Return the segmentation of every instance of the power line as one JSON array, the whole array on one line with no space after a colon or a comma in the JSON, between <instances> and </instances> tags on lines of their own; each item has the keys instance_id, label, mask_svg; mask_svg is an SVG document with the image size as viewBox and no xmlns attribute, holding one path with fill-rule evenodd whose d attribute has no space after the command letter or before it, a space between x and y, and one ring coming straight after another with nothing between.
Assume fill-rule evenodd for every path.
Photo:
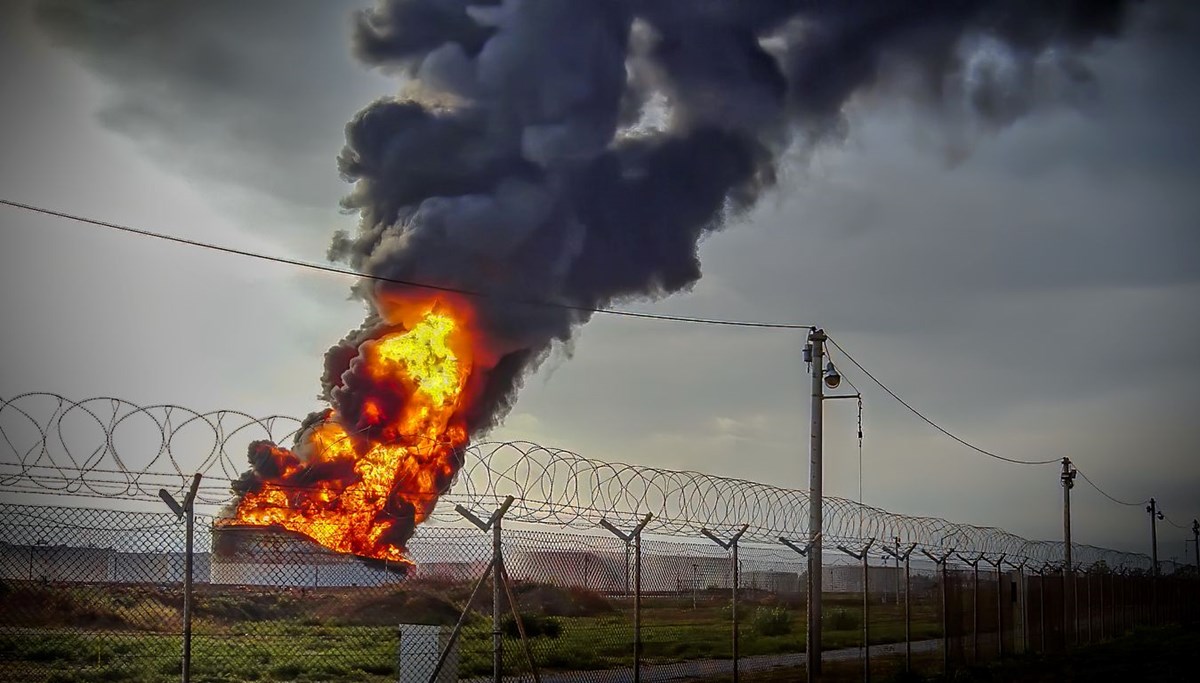
<instances>
[{"instance_id":1,"label":"power line","mask_svg":"<svg viewBox=\"0 0 1200 683\"><path fill-rule=\"evenodd\" d=\"M1059 460L1020 460L994 453L992 451L983 449L959 437L954 435L933 420L926 418L924 414L912 406L884 384L853 357L832 338L827 335L828 341L832 345L853 364L874 382L877 384L904 407L938 431L951 438L968 448L989 457L1006 462L1011 462L1015 465L1053 465ZM1103 496L1113 502L1119 504L1129 507L1137 507L1146 501L1131 503L1111 496L1097 485L1080 469L1077 466L1076 469L1087 484L1098 491Z\"/></svg>"},{"instance_id":2,"label":"power line","mask_svg":"<svg viewBox=\"0 0 1200 683\"><path fill-rule=\"evenodd\" d=\"M1163 517L1168 523L1178 529L1185 530L1190 530L1190 527L1185 525L1181 525L1172 520L1170 517L1164 514Z\"/></svg>"},{"instance_id":3,"label":"power line","mask_svg":"<svg viewBox=\"0 0 1200 683\"><path fill-rule=\"evenodd\" d=\"M1129 502L1118 499L1109 494L1093 482L1083 471L1076 467L1076 471L1080 474L1087 483L1099 493L1113 502L1124 506L1133 507L1139 506L1146 502L1145 500L1138 502Z\"/></svg>"},{"instance_id":4,"label":"power line","mask_svg":"<svg viewBox=\"0 0 1200 683\"><path fill-rule=\"evenodd\" d=\"M284 257L270 255L208 242L180 237L1 198L0 204L31 212L110 229L128 234L156 239L182 245L346 277L352 277L415 288L463 295L480 298L501 298L485 292L376 275ZM608 308L598 308L541 300L523 300L507 298L513 303L638 319L722 326L788 330L811 329L811 325L793 323L734 320L647 313ZM911 405L883 383L830 336L829 343L883 390L913 414L944 435L970 449L988 457L1013 464L1034 465L1056 464L1059 459L1039 460L1023 460L1004 456L972 444L939 425ZM1131 503L1114 498L1101 489L1081 471L1084 480L1104 496L1121 505L1136 506L1142 503ZM853 383L847 380L850 385L861 397L861 393Z\"/></svg>"},{"instance_id":5,"label":"power line","mask_svg":"<svg viewBox=\"0 0 1200 683\"><path fill-rule=\"evenodd\" d=\"M844 356L876 384L888 394L916 416L941 433L962 445L988 457L1013 464L1034 465L1045 465L1058 463L1059 459L1041 460L1022 460L1003 456L975 445L961 438L937 424L899 396L884 384L860 363L831 337L827 337L829 342Z\"/></svg>"},{"instance_id":6,"label":"power line","mask_svg":"<svg viewBox=\"0 0 1200 683\"><path fill-rule=\"evenodd\" d=\"M134 235L156 239L183 245L336 275L389 283L408 287L475 297L505 300L511 303L564 309L580 312L609 315L629 318L720 326L788 330L811 329L813 325L765 321L751 321L646 313L610 308L599 308L542 300L501 297L485 292L382 276L279 256L275 256L208 242L180 237L5 199L0 199L0 204L27 211L106 228Z\"/></svg>"}]
</instances>

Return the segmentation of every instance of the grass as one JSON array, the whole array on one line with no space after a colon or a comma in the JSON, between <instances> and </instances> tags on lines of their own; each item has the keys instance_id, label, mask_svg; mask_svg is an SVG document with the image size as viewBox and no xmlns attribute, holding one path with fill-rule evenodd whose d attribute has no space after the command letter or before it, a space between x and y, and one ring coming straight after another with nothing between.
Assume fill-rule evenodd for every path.
<instances>
[{"instance_id":1,"label":"grass","mask_svg":"<svg viewBox=\"0 0 1200 683\"><path fill-rule=\"evenodd\" d=\"M192 664L193 680L200 682L264 681L333 682L394 680L398 646L397 623L453 624L470 588L466 586L423 586L414 583L403 588L295 590L202 587L196 596ZM118 680L142 683L176 680L179 674L181 608L176 589L148 587L11 585L0 625L0 675L11 680L80 683ZM627 667L631 662L633 634L630 604L583 591L526 585L516 591L524 614L552 614L558 628L545 628L530 644L541 669L580 670ZM693 610L690 596L646 597L643 602L643 652L648 664L702 658L729 658L732 654L730 612L724 592L706 594ZM772 596L750 594L741 616L739 651L744 656L802 652L806 633L803 604L779 604ZM460 640L459 670L462 676L486 675L493 668L490 605L476 603ZM853 628L826 626L823 646L827 649L859 645L861 637L861 598L828 596L832 608L849 614ZM873 605L872 642L892 642L903 639L902 611L896 605ZM938 636L934 605L923 605L914 615L914 639ZM519 639L504 638L506 670L515 673L528 670ZM769 614L771 628L754 628L757 614Z\"/></svg>"}]
</instances>

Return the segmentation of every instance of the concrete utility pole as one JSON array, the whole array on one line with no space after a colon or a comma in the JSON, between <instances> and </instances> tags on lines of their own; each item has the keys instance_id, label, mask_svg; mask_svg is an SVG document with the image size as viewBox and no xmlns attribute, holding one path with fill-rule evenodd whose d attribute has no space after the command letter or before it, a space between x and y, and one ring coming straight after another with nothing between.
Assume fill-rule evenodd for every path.
<instances>
[{"instance_id":1,"label":"concrete utility pole","mask_svg":"<svg viewBox=\"0 0 1200 683\"><path fill-rule=\"evenodd\" d=\"M1158 510L1155 498L1150 498L1146 511L1150 514L1151 521L1152 543L1152 576L1159 576L1158 548L1157 543L1157 520L1163 517L1162 513Z\"/></svg>"},{"instance_id":2,"label":"concrete utility pole","mask_svg":"<svg viewBox=\"0 0 1200 683\"><path fill-rule=\"evenodd\" d=\"M1199 576L1200 574L1200 520L1195 520L1194 518L1192 528L1194 539L1195 561Z\"/></svg>"},{"instance_id":3,"label":"concrete utility pole","mask_svg":"<svg viewBox=\"0 0 1200 683\"><path fill-rule=\"evenodd\" d=\"M808 603L806 649L806 661L807 677L810 682L818 680L821 672L822 556L821 542L823 523L822 509L823 505L822 469L824 344L827 338L823 330L815 328L810 331L806 356L811 368L811 413L809 495L809 538L815 540L808 554Z\"/></svg>"},{"instance_id":4,"label":"concrete utility pole","mask_svg":"<svg viewBox=\"0 0 1200 683\"><path fill-rule=\"evenodd\" d=\"M1077 471L1072 466L1069 458L1063 457L1060 479L1063 490L1064 557L1064 572L1063 576L1064 588L1063 613L1064 646L1069 647L1070 639L1066 632L1068 625L1073 624L1072 615L1073 594L1075 586L1073 579L1073 572L1070 501L1070 492L1073 487Z\"/></svg>"}]
</instances>

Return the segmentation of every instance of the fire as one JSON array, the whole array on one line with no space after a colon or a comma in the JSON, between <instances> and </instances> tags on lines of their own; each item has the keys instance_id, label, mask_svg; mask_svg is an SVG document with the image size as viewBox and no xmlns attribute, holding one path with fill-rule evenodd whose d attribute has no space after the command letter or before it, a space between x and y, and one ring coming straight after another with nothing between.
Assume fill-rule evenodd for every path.
<instances>
[{"instance_id":1,"label":"fire","mask_svg":"<svg viewBox=\"0 0 1200 683\"><path fill-rule=\"evenodd\" d=\"M386 300L384 333L359 345L357 354L342 375L341 397L321 420L304 431L292 451L263 441L250 446L255 478L239 501L232 524L275 525L304 535L330 549L376 559L407 563L404 546L415 525L426 519L459 470L461 449L469 438L463 411L470 405L473 372L487 369L486 353L480 352L481 336L472 331L470 306L443 298L430 301Z\"/></svg>"}]
</instances>

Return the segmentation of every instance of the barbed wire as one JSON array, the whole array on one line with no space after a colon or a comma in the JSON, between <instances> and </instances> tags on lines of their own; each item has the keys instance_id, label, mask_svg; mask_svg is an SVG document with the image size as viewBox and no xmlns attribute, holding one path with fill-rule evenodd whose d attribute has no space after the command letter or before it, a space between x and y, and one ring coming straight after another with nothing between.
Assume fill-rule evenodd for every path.
<instances>
[{"instance_id":1,"label":"barbed wire","mask_svg":"<svg viewBox=\"0 0 1200 683\"><path fill-rule=\"evenodd\" d=\"M159 488L183 492L195 471L205 476L196 501L205 506L225 506L235 501L230 486L247 467L246 452L251 441L264 439L290 445L301 425L301 419L277 415L259 419L238 410L195 411L171 403L143 406L109 396L75 401L54 393L29 393L0 400L0 490L29 494L157 501ZM749 525L744 541L775 544L781 536L796 540L809 538L807 492L734 478L591 459L565 449L548 448L528 441L478 442L464 449L464 465L431 517L438 522L459 522L454 503L486 511L511 494L516 500L505 518L518 523L595 530L601 519L633 527L647 512L653 515L647 534L696 536L704 528L719 533ZM999 528L956 523L937 518L901 515L837 497L824 497L822 544L828 547L874 539L912 543L930 551L972 554L1041 566L1057 563L1062 556L1062 542L1029 540ZM1073 543L1074 559L1084 564L1135 569L1149 567L1147 556Z\"/></svg>"}]
</instances>

